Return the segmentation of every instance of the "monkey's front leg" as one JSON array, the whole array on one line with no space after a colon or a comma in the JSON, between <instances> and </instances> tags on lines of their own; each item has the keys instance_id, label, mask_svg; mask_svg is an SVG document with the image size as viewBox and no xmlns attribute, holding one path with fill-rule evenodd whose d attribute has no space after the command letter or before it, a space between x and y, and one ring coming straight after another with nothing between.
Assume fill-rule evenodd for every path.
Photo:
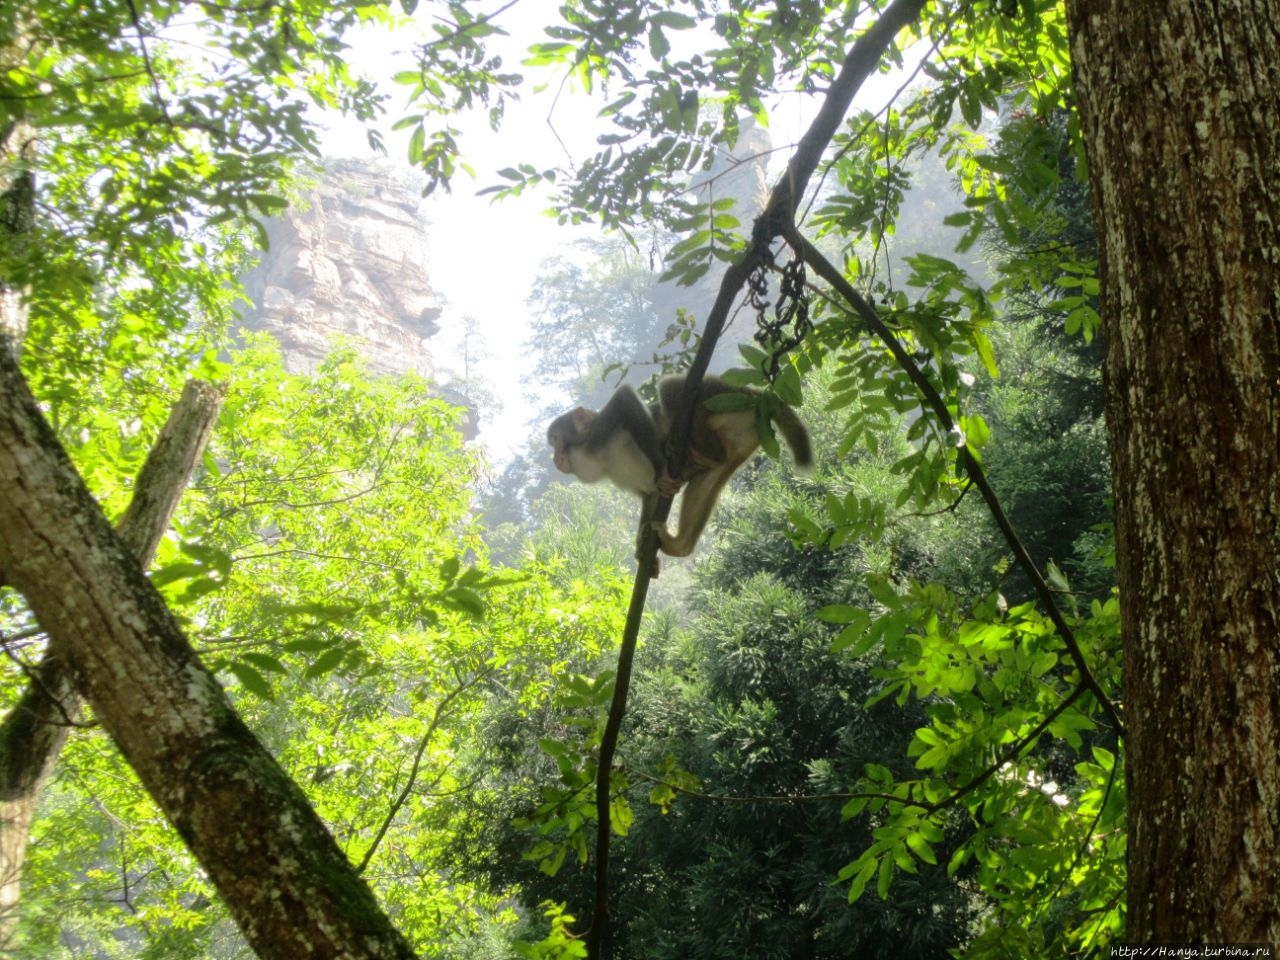
<instances>
[{"instance_id":1,"label":"monkey's front leg","mask_svg":"<svg viewBox=\"0 0 1280 960\"><path fill-rule=\"evenodd\" d=\"M671 477L664 469L655 481L658 493L661 497L673 498L679 491L683 483L680 479Z\"/></svg>"}]
</instances>

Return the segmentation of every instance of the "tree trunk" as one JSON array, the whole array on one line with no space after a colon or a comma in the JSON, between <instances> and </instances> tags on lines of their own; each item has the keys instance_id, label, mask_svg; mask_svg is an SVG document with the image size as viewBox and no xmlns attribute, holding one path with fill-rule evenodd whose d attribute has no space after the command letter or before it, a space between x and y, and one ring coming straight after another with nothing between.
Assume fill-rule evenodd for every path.
<instances>
[{"instance_id":1,"label":"tree trunk","mask_svg":"<svg viewBox=\"0 0 1280 960\"><path fill-rule=\"evenodd\" d=\"M21 875L32 819L43 785L80 714L82 702L73 687L69 671L50 646L33 674L27 689L0 726L0 951L10 942L18 917ZM224 396L222 389L194 380L188 384L161 431L137 479L134 496L117 529L122 540L134 554L141 569L147 569L211 433Z\"/></svg>"},{"instance_id":2,"label":"tree trunk","mask_svg":"<svg viewBox=\"0 0 1280 960\"><path fill-rule=\"evenodd\" d=\"M409 958L413 951L393 927L300 791L234 712L215 678L202 666L174 619L124 544L117 538L40 414L8 350L0 350L0 531L0 569L27 600L49 638L54 656L65 659L80 690L139 778L194 853L259 957L271 958Z\"/></svg>"},{"instance_id":3,"label":"tree trunk","mask_svg":"<svg viewBox=\"0 0 1280 960\"><path fill-rule=\"evenodd\" d=\"M0 241L10 252L17 252L26 241L34 212L34 174L15 159L29 152L24 144L13 150L15 140L29 131L25 122L14 125L0 142ZM28 310L24 297L25 291L9 281L8 277L0 275L0 333L18 342L25 332Z\"/></svg>"},{"instance_id":4,"label":"tree trunk","mask_svg":"<svg viewBox=\"0 0 1280 960\"><path fill-rule=\"evenodd\" d=\"M32 125L25 119L6 119L0 126L0 255L19 258L30 241L34 223L36 139ZM13 282L8 270L0 267L0 335L6 335L19 342L26 326L27 310L23 289ZM14 17L8 25L12 35L9 43L0 46L0 71L6 71L20 63L27 47L26 35L29 31L21 18Z\"/></svg>"},{"instance_id":5,"label":"tree trunk","mask_svg":"<svg viewBox=\"0 0 1280 960\"><path fill-rule=\"evenodd\" d=\"M1129 941L1280 942L1280 476L1280 32L1280 5L1264 0L1163 0L1159 3L1077 0L1069 5L1073 59L1101 247L1107 414L1114 472L1117 545L1123 620L1129 818L1128 933Z\"/></svg>"},{"instance_id":6,"label":"tree trunk","mask_svg":"<svg viewBox=\"0 0 1280 960\"><path fill-rule=\"evenodd\" d=\"M21 872L36 801L53 761L63 746L72 716L78 708L66 671L49 662L38 669L28 688L0 727L0 952L9 946L17 919ZM0 131L0 256L17 257L26 251L34 227L35 201L34 161L36 157L34 129L25 119L9 120ZM7 342L20 343L29 319L25 292L7 268L0 268L0 350ZM0 71L19 64L27 30L18 19L11 23L12 40L0 48ZM0 567L0 587L6 583L4 570Z\"/></svg>"}]
</instances>

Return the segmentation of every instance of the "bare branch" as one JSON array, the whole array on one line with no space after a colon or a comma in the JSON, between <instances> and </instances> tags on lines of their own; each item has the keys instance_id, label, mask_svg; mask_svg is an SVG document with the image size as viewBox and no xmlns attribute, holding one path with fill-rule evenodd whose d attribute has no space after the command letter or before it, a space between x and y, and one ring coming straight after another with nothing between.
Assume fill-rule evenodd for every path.
<instances>
[{"instance_id":1,"label":"bare branch","mask_svg":"<svg viewBox=\"0 0 1280 960\"><path fill-rule=\"evenodd\" d=\"M402 789L391 805L371 844L355 869L359 873L363 873L375 854L382 840L402 807L414 789L423 756L446 712L451 702L488 675L488 671L482 671L457 686L436 704L431 721L419 741L413 760L410 772Z\"/></svg>"}]
</instances>

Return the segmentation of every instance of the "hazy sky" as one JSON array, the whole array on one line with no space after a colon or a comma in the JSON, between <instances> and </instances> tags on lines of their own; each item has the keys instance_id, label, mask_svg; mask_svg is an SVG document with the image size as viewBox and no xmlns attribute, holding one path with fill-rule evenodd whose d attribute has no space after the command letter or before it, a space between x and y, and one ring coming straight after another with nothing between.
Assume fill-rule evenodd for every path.
<instances>
[{"instance_id":1,"label":"hazy sky","mask_svg":"<svg viewBox=\"0 0 1280 960\"><path fill-rule=\"evenodd\" d=\"M466 162L476 170L476 180L459 174L450 193L427 198L422 209L430 225L429 273L437 290L446 300L441 332L431 343L438 371L462 377L459 340L464 318L475 317L485 352L479 359L480 374L502 397L503 411L484 422L482 440L495 460L501 460L529 429L520 380L528 311L526 299L543 259L568 251L574 239L588 232L562 227L545 215L547 195L527 195L495 203L475 191L500 182L496 170L525 161L540 167L566 166L593 154L597 125L592 121L600 105L566 91L557 101L551 92L522 92L520 101L509 103L502 129L495 135L483 113L452 117L448 123L464 132L460 140ZM412 51L417 30L366 32L354 39L352 63L393 94L381 126L389 149L385 162L410 171L406 159L408 134L390 133L390 127L406 110L406 99L390 79L396 71L415 69ZM555 16L557 5L549 0L524 0L499 18L511 35L513 53L504 56L504 68L529 76L529 70L518 65L523 50L541 38L541 26ZM373 157L360 125L327 116L321 122L330 129L322 148L331 156Z\"/></svg>"},{"instance_id":2,"label":"hazy sky","mask_svg":"<svg viewBox=\"0 0 1280 960\"><path fill-rule=\"evenodd\" d=\"M483 113L451 118L450 123L465 133L460 140L466 162L476 170L476 180L459 175L451 192L424 201L424 215L431 223L429 270L436 289L448 301L441 319L443 330L432 342L438 372L461 377L459 340L464 318L475 317L485 342L478 372L502 396L503 410L482 422L482 440L495 462L502 461L531 429L520 382L528 309L525 300L543 260L569 251L575 239L592 233L561 226L545 215L546 195L528 195L495 203L474 195L478 189L500 182L495 170L522 162L544 167L570 167L595 153L595 138L607 125L595 115L605 101L590 99L566 87L557 96L554 82L546 92L523 91L519 102L509 103L501 130L493 134ZM393 33L369 31L353 39L352 64L392 93L388 115L381 124L388 149L387 162L407 169L407 134L392 134L389 127L407 111L406 99L390 79L398 71L416 68L411 51L422 30L416 25ZM555 21L557 0L521 0L498 18L510 35L504 55L504 67L524 74L532 86L554 80L519 65L525 49L542 38L542 26ZM775 147L797 140L818 102L795 95L771 104L771 130ZM324 140L324 150L332 156L372 157L360 126L324 116L331 133ZM874 75L858 101L878 107L901 80ZM783 149L775 156L779 169L789 157ZM494 11L504 3L493 0Z\"/></svg>"}]
</instances>

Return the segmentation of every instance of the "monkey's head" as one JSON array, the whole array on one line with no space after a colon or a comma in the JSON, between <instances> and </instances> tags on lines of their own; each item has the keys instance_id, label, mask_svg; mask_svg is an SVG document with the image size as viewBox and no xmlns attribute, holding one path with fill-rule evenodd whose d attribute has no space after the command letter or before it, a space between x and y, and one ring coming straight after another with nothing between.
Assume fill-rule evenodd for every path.
<instances>
[{"instance_id":1,"label":"monkey's head","mask_svg":"<svg viewBox=\"0 0 1280 960\"><path fill-rule=\"evenodd\" d=\"M565 473L575 473L573 453L584 441L596 413L583 407L578 407L556 418L548 427L547 436L548 443L553 449L553 460L557 469Z\"/></svg>"}]
</instances>

